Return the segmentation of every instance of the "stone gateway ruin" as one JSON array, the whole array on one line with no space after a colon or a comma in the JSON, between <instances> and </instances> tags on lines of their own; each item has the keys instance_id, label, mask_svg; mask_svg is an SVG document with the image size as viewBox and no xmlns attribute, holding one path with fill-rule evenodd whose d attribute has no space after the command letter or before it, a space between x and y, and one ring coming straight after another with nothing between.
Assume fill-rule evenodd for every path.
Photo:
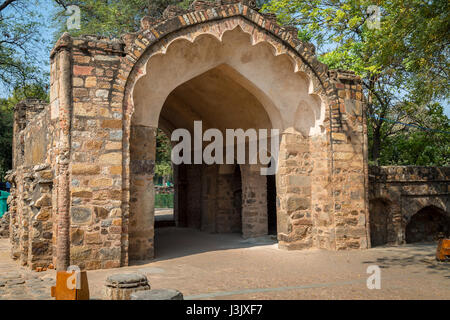
<instances>
[{"instance_id":1,"label":"stone gateway ruin","mask_svg":"<svg viewBox=\"0 0 450 320\"><path fill-rule=\"evenodd\" d=\"M215 233L238 232L245 238L254 238L276 232L279 248L290 250L317 248L332 250L365 249L373 245L405 243L411 233L424 232L427 240L438 232L449 232L449 168L368 167L367 133L362 86L359 77L349 71L331 70L316 59L314 46L298 40L296 28L279 26L273 14L260 13L253 1L220 0L214 3L197 0L188 11L168 6L162 20L142 19L140 32L123 35L120 40L88 36L73 38L65 33L51 51L51 75L50 104L27 99L15 108L13 171L7 176L13 186L9 200L10 234L13 258L33 269L54 264L58 270L64 270L70 265L77 265L84 269L114 268L128 265L130 260L154 259L154 187L153 182L157 128L162 129L169 137L175 129L182 128L192 131L194 121L202 121L204 128L231 129L279 129L280 146L277 176L260 175L261 164L183 164L174 166L175 194L175 222L178 227L187 227ZM431 212L437 218L427 227L421 226ZM413 218L420 211L421 217Z\"/></svg>"}]
</instances>

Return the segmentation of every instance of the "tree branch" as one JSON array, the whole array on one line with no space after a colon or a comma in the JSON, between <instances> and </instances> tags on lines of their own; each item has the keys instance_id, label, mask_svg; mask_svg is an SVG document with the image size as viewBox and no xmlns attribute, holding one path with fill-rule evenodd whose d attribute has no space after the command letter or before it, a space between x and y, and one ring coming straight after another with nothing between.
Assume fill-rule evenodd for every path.
<instances>
[{"instance_id":1,"label":"tree branch","mask_svg":"<svg viewBox=\"0 0 450 320\"><path fill-rule=\"evenodd\" d=\"M10 5L11 4L16 1L18 0L7 0L1 4L0 7L0 12Z\"/></svg>"}]
</instances>

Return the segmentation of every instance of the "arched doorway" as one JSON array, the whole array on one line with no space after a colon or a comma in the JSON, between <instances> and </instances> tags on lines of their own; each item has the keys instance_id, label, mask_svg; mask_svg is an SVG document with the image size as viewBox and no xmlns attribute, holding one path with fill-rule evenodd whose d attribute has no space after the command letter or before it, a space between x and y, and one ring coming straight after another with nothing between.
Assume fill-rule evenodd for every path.
<instances>
[{"instance_id":1,"label":"arched doorway","mask_svg":"<svg viewBox=\"0 0 450 320\"><path fill-rule=\"evenodd\" d=\"M214 233L239 233L245 238L268 235L268 210L270 210L272 232L276 232L276 191L274 187L275 177L261 175L260 164L207 164L203 162L195 163L199 146L195 142L197 132L196 125L201 125L201 135L208 129L214 129L221 133L223 138L223 160L226 161L227 130L256 130L265 129L270 132L272 123L261 102L236 80L239 74L227 65L220 65L176 87L168 96L161 110L158 126L164 131L173 133L178 128L190 133L191 159L192 163L184 163L177 165L174 171L175 199L174 214L176 226L191 228ZM133 209L131 218L144 215L152 216L151 208L143 207L146 195L141 193L139 197L132 198ZM139 244L130 238L130 257L145 258L150 254L157 255L159 251L146 251L142 246L142 239ZM138 148L132 148L131 158L143 153L142 146L149 147L148 154L153 154L152 148L139 141L145 137L141 135L130 141ZM250 136L245 141L246 161L249 161L249 141L254 138ZM148 177L143 179L149 181L144 187L147 191L151 188L150 181L151 171L146 171ZM143 223L132 223L139 219L131 219L131 225L142 229ZM150 231L152 220L141 218L140 222L146 222ZM203 150L210 142L204 140L199 147ZM138 188L131 191L137 193L143 182L138 182ZM234 146L235 155L240 146ZM159 235L153 233L154 238Z\"/></svg>"},{"instance_id":2,"label":"arched doorway","mask_svg":"<svg viewBox=\"0 0 450 320\"><path fill-rule=\"evenodd\" d=\"M154 258L154 210L147 199L152 197L152 165L155 157L151 148L143 151L141 140L153 134L157 127L169 132L181 129L194 134L196 121L201 121L203 132L209 129L217 129L225 138L227 129L279 129L281 134L285 130L306 136L323 133L324 105L317 95L311 94L312 84L306 74L295 69L294 61L288 54L276 54L275 47L263 41L255 42L249 32L236 21L237 26L226 25L229 30L217 37L207 34L197 36L194 40L176 39L164 48L162 54L151 55L152 51L148 51L148 56L135 68L142 76L137 77L129 93L131 110L129 147L130 151L130 192L128 254L129 260ZM233 202L240 195L229 188L218 188L219 184L231 182L234 172L227 164L206 164L195 161L195 153L209 143L197 145L192 141L193 151L191 155L194 164L178 165L175 169L175 222L177 226L194 228L210 232L225 232L236 229L230 217L226 217L225 212L236 211ZM261 174L261 163L240 165L242 206L241 231L244 238L255 237L268 234L269 222L268 211L272 212L270 228L293 234L282 239L292 241L304 236L288 228L274 228L275 224L289 225L291 221L286 213L278 220L275 203L277 191L273 179ZM308 180L291 179L294 189L310 194ZM309 116L302 121L293 121L301 113ZM306 201L298 210L306 210ZM309 227L310 221L301 221ZM292 159L284 165L293 163ZM290 143L290 138L283 143Z\"/></svg>"},{"instance_id":3,"label":"arched doorway","mask_svg":"<svg viewBox=\"0 0 450 320\"><path fill-rule=\"evenodd\" d=\"M436 241L440 237L450 237L450 216L445 211L434 206L428 206L423 208L413 215L406 226L405 234L407 243Z\"/></svg>"}]
</instances>

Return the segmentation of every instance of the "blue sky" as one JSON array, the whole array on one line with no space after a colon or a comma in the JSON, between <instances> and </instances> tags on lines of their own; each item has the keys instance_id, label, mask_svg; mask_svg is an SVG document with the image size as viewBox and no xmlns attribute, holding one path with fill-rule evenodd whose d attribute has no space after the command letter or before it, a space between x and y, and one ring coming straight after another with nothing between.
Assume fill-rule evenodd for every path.
<instances>
[{"instance_id":1,"label":"blue sky","mask_svg":"<svg viewBox=\"0 0 450 320\"><path fill-rule=\"evenodd\" d=\"M52 22L52 16L56 8L53 0L34 0L32 5L36 5L34 4L37 3L38 12L41 16L43 26L41 30L41 35L43 36L44 44L33 49L36 54L36 56L40 63L41 69L45 71L45 72L49 72L50 66L49 62L50 58L49 57L50 51L53 45L53 34L56 29ZM11 90L9 90L0 84L0 98L5 98L9 96Z\"/></svg>"},{"instance_id":2,"label":"blue sky","mask_svg":"<svg viewBox=\"0 0 450 320\"><path fill-rule=\"evenodd\" d=\"M46 45L44 45L35 49L43 70L49 71L49 54L54 42L54 33L57 27L52 20L52 14L56 11L56 7L53 0L35 0L38 4L38 11L42 16L44 26L41 33L44 38ZM0 85L0 97L7 97L9 93L7 90ZM448 103L444 105L444 111L447 116L450 117L450 106Z\"/></svg>"}]
</instances>

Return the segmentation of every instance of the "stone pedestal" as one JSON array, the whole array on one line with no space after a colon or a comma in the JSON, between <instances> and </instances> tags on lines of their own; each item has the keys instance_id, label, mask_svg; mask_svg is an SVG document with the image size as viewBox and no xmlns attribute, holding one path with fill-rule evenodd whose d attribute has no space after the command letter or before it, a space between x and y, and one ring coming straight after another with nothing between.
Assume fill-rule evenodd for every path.
<instances>
[{"instance_id":1,"label":"stone pedestal","mask_svg":"<svg viewBox=\"0 0 450 320\"><path fill-rule=\"evenodd\" d=\"M136 292L132 294L131 295L131 300L184 300L183 298L183 294L177 290L173 289L154 289L156 290L151 290Z\"/></svg>"},{"instance_id":2,"label":"stone pedestal","mask_svg":"<svg viewBox=\"0 0 450 320\"><path fill-rule=\"evenodd\" d=\"M125 274L116 274L109 276L106 280L104 296L106 300L130 300L130 296L134 293L140 291L150 290L150 286L148 283L146 276L138 273L127 273Z\"/></svg>"}]
</instances>

